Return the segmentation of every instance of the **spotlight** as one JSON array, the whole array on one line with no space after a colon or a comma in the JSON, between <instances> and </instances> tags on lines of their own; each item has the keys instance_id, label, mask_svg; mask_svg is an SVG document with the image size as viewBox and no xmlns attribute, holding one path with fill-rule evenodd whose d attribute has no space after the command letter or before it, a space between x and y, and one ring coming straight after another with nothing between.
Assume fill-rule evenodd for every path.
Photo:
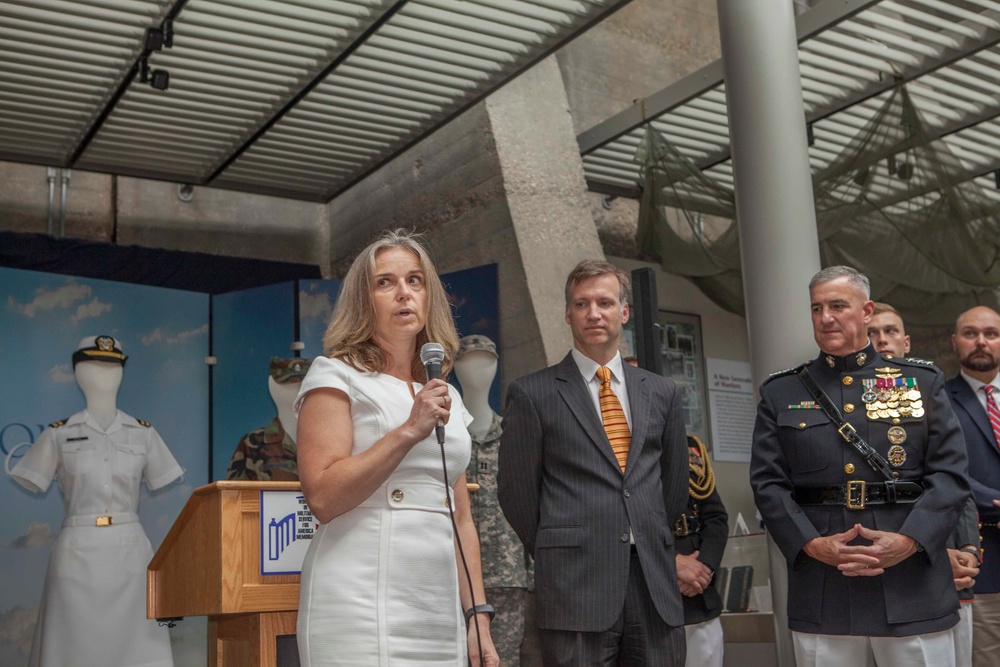
<instances>
[{"instance_id":1,"label":"spotlight","mask_svg":"<svg viewBox=\"0 0 1000 667\"><path fill-rule=\"evenodd\" d=\"M146 29L145 36L145 47L146 51L160 51L164 45L164 32L161 28L150 27Z\"/></svg>"},{"instance_id":2,"label":"spotlight","mask_svg":"<svg viewBox=\"0 0 1000 667\"><path fill-rule=\"evenodd\" d=\"M153 88L157 90L166 91L169 86L169 71L158 69L151 72L150 83Z\"/></svg>"}]
</instances>

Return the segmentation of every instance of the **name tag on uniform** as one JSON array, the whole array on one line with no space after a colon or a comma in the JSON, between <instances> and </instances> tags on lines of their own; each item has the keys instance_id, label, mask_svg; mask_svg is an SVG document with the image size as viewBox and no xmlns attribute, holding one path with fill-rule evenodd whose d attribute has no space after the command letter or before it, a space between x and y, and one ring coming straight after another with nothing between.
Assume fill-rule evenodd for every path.
<instances>
[{"instance_id":1,"label":"name tag on uniform","mask_svg":"<svg viewBox=\"0 0 1000 667\"><path fill-rule=\"evenodd\" d=\"M89 439L89 437L87 436L81 436L79 437L67 438L66 441L69 442L85 441Z\"/></svg>"}]
</instances>

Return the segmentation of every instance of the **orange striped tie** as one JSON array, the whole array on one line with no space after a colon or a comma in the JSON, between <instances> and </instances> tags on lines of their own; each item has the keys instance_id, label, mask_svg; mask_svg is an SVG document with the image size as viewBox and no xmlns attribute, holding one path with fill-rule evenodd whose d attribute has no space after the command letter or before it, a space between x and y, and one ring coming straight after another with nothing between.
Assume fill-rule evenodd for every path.
<instances>
[{"instance_id":1,"label":"orange striped tie","mask_svg":"<svg viewBox=\"0 0 1000 667\"><path fill-rule=\"evenodd\" d=\"M611 372L606 366L600 366L596 374L601 383L599 393L599 398L602 420L605 431L622 471L624 472L629 450L631 437L628 423L620 402L610 384Z\"/></svg>"}]
</instances>

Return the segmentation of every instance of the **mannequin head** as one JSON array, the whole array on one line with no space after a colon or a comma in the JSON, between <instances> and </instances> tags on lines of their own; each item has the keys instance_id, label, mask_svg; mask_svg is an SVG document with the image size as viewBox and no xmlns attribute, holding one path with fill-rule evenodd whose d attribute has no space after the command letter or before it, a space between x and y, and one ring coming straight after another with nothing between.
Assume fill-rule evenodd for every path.
<instances>
[{"instance_id":1,"label":"mannequin head","mask_svg":"<svg viewBox=\"0 0 1000 667\"><path fill-rule=\"evenodd\" d=\"M97 335L82 339L72 357L75 376L78 383L91 405L96 399L106 399L115 396L121 384L124 366L127 359L118 340L106 335Z\"/></svg>"},{"instance_id":2,"label":"mannequin head","mask_svg":"<svg viewBox=\"0 0 1000 667\"><path fill-rule=\"evenodd\" d=\"M460 341L454 368L455 373L464 391L488 391L496 375L498 360L495 344L488 337L480 335L470 335L463 337Z\"/></svg>"},{"instance_id":3,"label":"mannequin head","mask_svg":"<svg viewBox=\"0 0 1000 667\"><path fill-rule=\"evenodd\" d=\"M101 394L116 395L123 377L123 366L116 364L112 364L95 361L84 361L78 363L74 370L76 381L88 398L93 394Z\"/></svg>"},{"instance_id":4,"label":"mannequin head","mask_svg":"<svg viewBox=\"0 0 1000 667\"><path fill-rule=\"evenodd\" d=\"M268 377L268 386L269 392L278 410L279 417L292 412L292 406L298 394L301 385L301 381L284 383L279 383L272 377Z\"/></svg>"},{"instance_id":5,"label":"mannequin head","mask_svg":"<svg viewBox=\"0 0 1000 667\"><path fill-rule=\"evenodd\" d=\"M311 365L311 359L295 357L290 358L272 357L269 366L268 388L270 395L276 406L278 418L285 431L294 442L297 438L297 420L293 409L293 405L301 386L302 381Z\"/></svg>"}]
</instances>

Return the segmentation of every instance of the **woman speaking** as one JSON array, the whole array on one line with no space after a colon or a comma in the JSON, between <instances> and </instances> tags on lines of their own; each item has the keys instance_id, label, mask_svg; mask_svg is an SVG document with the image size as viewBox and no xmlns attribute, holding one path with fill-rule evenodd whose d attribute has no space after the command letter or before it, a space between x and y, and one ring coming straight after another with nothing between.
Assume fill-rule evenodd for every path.
<instances>
[{"instance_id":1,"label":"woman speaking","mask_svg":"<svg viewBox=\"0 0 1000 667\"><path fill-rule=\"evenodd\" d=\"M441 344L445 350L443 374L449 373L458 339L444 289L426 250L406 231L386 232L357 256L347 275L324 340L325 357L315 359L298 397L298 461L303 494L320 526L303 563L297 633L302 667L427 666L499 665L488 627L492 610L484 601L478 540L472 519L464 472L470 458L471 439L466 427L472 419L455 389L440 379L429 379L418 352L427 341ZM445 443L439 446L434 432L437 425L445 424Z\"/></svg>"}]
</instances>

